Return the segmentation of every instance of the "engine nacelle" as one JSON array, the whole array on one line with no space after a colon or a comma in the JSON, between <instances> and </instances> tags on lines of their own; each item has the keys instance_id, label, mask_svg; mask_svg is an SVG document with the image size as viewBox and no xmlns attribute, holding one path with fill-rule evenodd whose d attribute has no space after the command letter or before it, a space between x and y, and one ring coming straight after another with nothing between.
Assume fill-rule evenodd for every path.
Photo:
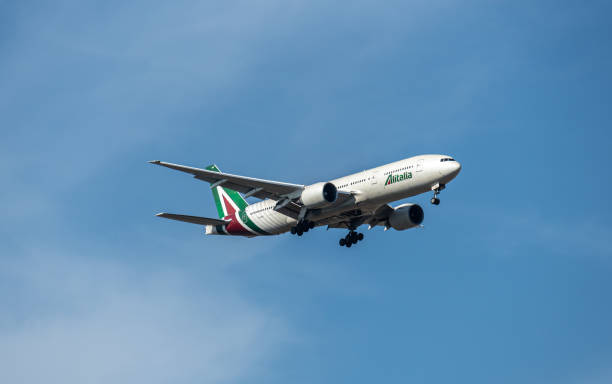
<instances>
[{"instance_id":1,"label":"engine nacelle","mask_svg":"<svg viewBox=\"0 0 612 384\"><path fill-rule=\"evenodd\" d=\"M335 202L337 198L337 189L334 184L327 182L321 182L306 187L302 192L300 199L303 204L308 208L317 208L329 205Z\"/></svg>"},{"instance_id":2,"label":"engine nacelle","mask_svg":"<svg viewBox=\"0 0 612 384\"><path fill-rule=\"evenodd\" d=\"M389 216L388 222L390 227L394 229L399 231L404 230L415 227L419 225L423 222L424 216L423 209L419 205L415 204L403 204L394 208L394 212Z\"/></svg>"}]
</instances>

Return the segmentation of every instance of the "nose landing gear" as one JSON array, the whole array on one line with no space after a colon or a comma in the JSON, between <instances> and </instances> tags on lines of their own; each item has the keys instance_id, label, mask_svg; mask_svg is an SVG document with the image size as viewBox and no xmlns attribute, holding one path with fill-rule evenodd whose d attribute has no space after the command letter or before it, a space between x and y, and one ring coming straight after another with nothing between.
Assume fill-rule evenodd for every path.
<instances>
[{"instance_id":1,"label":"nose landing gear","mask_svg":"<svg viewBox=\"0 0 612 384\"><path fill-rule=\"evenodd\" d=\"M445 187L445 185L443 184L437 184L432 187L432 192L433 190L434 194L431 200L431 204L435 205L439 205L440 203L440 199L436 197Z\"/></svg>"},{"instance_id":2,"label":"nose landing gear","mask_svg":"<svg viewBox=\"0 0 612 384\"><path fill-rule=\"evenodd\" d=\"M363 233L358 233L352 230L346 235L346 237L340 239L339 241L339 245L341 246L345 246L349 249L353 244L357 244L357 242L362 240L365 238L364 237Z\"/></svg>"}]
</instances>

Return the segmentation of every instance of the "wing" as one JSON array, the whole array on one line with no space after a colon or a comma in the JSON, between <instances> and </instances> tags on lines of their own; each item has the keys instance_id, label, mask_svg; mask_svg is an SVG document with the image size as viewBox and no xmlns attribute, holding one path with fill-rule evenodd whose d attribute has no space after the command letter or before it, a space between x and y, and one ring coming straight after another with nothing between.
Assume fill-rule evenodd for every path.
<instances>
[{"instance_id":1,"label":"wing","mask_svg":"<svg viewBox=\"0 0 612 384\"><path fill-rule=\"evenodd\" d=\"M220 225L227 224L231 221L216 219L195 216L183 215L167 213L160 213L155 216L169 219L186 222L194 224L205 225Z\"/></svg>"},{"instance_id":2,"label":"wing","mask_svg":"<svg viewBox=\"0 0 612 384\"><path fill-rule=\"evenodd\" d=\"M185 166L155 160L150 163L192 174L197 179L211 183L215 186L223 186L242 193L247 197L253 196L262 199L268 198L278 200L290 195L300 192L304 189L304 185L279 182L242 176Z\"/></svg>"},{"instance_id":3,"label":"wing","mask_svg":"<svg viewBox=\"0 0 612 384\"><path fill-rule=\"evenodd\" d=\"M262 199L270 199L278 201L275 210L293 218L297 219L303 206L297 201L305 187L304 185L280 182L254 178L196 168L154 160L149 162L151 163L191 174L197 179L211 183L211 189L217 186L221 186L243 193L246 198L253 196ZM349 203L354 196L350 193L338 191L338 196L334 206Z\"/></svg>"},{"instance_id":4,"label":"wing","mask_svg":"<svg viewBox=\"0 0 612 384\"><path fill-rule=\"evenodd\" d=\"M390 215L394 210L391 206L385 204L380 206L372 212L364 214L357 214L352 211L345 212L338 216L330 218L320 222L321 226L327 224L328 228L343 228L356 227L363 224L368 224L370 228L379 225L386 225Z\"/></svg>"}]
</instances>

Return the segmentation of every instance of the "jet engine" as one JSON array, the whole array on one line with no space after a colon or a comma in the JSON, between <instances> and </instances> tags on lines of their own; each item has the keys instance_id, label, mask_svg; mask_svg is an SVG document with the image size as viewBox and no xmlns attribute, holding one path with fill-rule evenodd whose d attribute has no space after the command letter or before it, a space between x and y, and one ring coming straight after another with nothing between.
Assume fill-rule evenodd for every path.
<instances>
[{"instance_id":1,"label":"jet engine","mask_svg":"<svg viewBox=\"0 0 612 384\"><path fill-rule=\"evenodd\" d=\"M399 231L404 230L415 227L419 225L423 222L424 216L423 209L419 205L415 204L403 204L394 208L394 212L389 216L388 223L390 227L394 229Z\"/></svg>"},{"instance_id":2,"label":"jet engine","mask_svg":"<svg viewBox=\"0 0 612 384\"><path fill-rule=\"evenodd\" d=\"M305 206L309 208L317 208L329 205L335 202L337 198L337 189L333 183L327 182L321 182L306 187L302 192L300 199Z\"/></svg>"}]
</instances>

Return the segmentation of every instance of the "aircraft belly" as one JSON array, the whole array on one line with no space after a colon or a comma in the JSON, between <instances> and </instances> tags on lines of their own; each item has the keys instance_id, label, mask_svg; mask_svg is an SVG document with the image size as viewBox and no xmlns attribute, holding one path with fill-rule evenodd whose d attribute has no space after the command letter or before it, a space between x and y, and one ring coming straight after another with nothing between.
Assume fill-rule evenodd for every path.
<instances>
[{"instance_id":1,"label":"aircraft belly","mask_svg":"<svg viewBox=\"0 0 612 384\"><path fill-rule=\"evenodd\" d=\"M261 229L269 234L277 234L285 232L287 226L285 218L286 216L272 210L267 210L257 215L252 219Z\"/></svg>"},{"instance_id":2,"label":"aircraft belly","mask_svg":"<svg viewBox=\"0 0 612 384\"><path fill-rule=\"evenodd\" d=\"M258 225L264 230L269 233L275 233L275 225L273 221L268 213L269 212L264 212L266 213L263 213L257 217Z\"/></svg>"}]
</instances>

